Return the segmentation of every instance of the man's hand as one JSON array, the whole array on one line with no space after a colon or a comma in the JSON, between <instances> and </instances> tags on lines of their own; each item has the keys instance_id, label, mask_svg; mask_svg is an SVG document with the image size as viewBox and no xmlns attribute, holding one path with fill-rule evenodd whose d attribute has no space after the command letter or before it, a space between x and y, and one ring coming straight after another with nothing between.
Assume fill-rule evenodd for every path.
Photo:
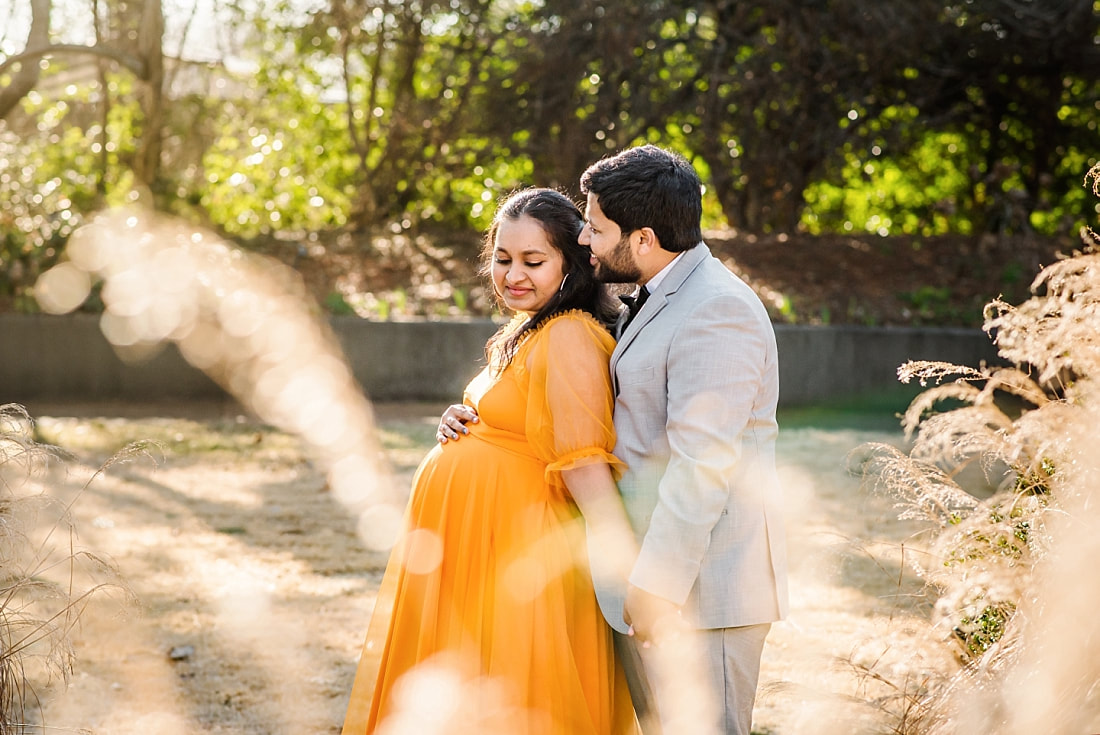
<instances>
[{"instance_id":1,"label":"man's hand","mask_svg":"<svg viewBox=\"0 0 1100 735\"><path fill-rule=\"evenodd\" d=\"M648 647L652 644L659 644L675 638L686 628L681 616L679 606L667 600L649 593L631 584L628 588L624 606L624 621L631 626L631 633L643 647Z\"/></svg>"},{"instance_id":2,"label":"man's hand","mask_svg":"<svg viewBox=\"0 0 1100 735\"><path fill-rule=\"evenodd\" d=\"M443 445L450 440L457 441L460 436L469 433L466 423L476 423L480 420L477 411L473 408L464 404L453 404L444 411L436 435L436 440Z\"/></svg>"}]
</instances>

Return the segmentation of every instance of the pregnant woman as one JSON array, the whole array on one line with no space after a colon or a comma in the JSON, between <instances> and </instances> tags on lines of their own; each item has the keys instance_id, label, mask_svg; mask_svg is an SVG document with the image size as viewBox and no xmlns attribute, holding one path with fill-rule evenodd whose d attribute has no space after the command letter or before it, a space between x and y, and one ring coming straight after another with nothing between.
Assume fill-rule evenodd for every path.
<instances>
[{"instance_id":1,"label":"pregnant woman","mask_svg":"<svg viewBox=\"0 0 1100 735\"><path fill-rule=\"evenodd\" d=\"M482 259L499 300L515 317L487 343L487 365L467 387L462 402L477 411L461 441L446 441L452 430L442 423L439 443L417 469L402 536L388 564L353 687L342 735L373 733L479 733L517 735L616 735L635 732L635 719L622 669L613 653L612 632L603 619L594 594L586 546L586 530L611 553L615 538L628 545L632 537L614 482L621 465L610 453L615 444L608 362L615 343L606 326L616 313L604 286L596 282L587 250L576 243L583 221L577 206L558 191L526 188L503 202L486 236Z\"/></svg>"}]
</instances>

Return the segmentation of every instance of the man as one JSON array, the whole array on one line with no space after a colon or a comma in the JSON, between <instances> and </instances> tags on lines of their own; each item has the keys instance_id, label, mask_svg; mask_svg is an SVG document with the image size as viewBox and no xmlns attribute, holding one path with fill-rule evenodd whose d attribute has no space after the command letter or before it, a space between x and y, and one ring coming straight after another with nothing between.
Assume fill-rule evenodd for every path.
<instances>
[{"instance_id":1,"label":"man","mask_svg":"<svg viewBox=\"0 0 1100 735\"><path fill-rule=\"evenodd\" d=\"M637 283L636 303L618 319L618 344L610 363L616 396L614 422L618 437L615 453L628 467L618 486L640 546L625 590L598 583L597 594L610 625L632 637L618 639L625 659L638 653L645 676L630 682L643 725L652 712L644 691L647 678L665 735L712 732L749 735L763 645L771 623L785 616L787 608L785 542L774 459L778 374L775 337L767 312L754 292L709 252L701 233L701 182L690 164L680 156L650 145L628 149L591 165L580 178L587 220L578 242L590 249L597 277L608 283Z\"/></svg>"}]
</instances>

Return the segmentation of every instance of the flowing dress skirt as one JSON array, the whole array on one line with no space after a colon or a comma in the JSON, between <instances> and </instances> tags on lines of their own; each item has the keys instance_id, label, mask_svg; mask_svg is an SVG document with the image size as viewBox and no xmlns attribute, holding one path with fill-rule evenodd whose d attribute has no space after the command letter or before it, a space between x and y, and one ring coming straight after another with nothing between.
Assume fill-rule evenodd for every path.
<instances>
[{"instance_id":1,"label":"flowing dress skirt","mask_svg":"<svg viewBox=\"0 0 1100 735\"><path fill-rule=\"evenodd\" d=\"M482 424L472 425L469 437L433 448L416 472L405 534L394 550L383 581L354 686L343 733L465 733L523 735L600 735L635 732L635 721L622 671L613 657L611 631L602 618L588 572L582 520L573 502L544 480L546 464L533 456L523 436Z\"/></svg>"}]
</instances>

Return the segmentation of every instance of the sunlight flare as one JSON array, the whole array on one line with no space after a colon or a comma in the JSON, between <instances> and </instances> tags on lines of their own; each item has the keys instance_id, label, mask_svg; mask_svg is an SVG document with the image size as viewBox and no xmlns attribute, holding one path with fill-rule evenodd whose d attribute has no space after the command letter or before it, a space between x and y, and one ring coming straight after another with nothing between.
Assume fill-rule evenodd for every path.
<instances>
[{"instance_id":1,"label":"sunlight flare","mask_svg":"<svg viewBox=\"0 0 1100 735\"><path fill-rule=\"evenodd\" d=\"M140 210L118 210L105 212L73 233L65 260L42 275L35 290L43 310L61 315L79 309L98 283L104 306L100 330L125 360L152 355L165 343L175 343L186 360L212 378L259 418L302 438L327 470L332 495L352 512L365 515L358 524L368 548L385 549L394 542L404 503L381 452L370 404L355 379L336 338L317 305L310 301L299 276L283 264L243 251L180 220Z\"/></svg>"}]
</instances>

